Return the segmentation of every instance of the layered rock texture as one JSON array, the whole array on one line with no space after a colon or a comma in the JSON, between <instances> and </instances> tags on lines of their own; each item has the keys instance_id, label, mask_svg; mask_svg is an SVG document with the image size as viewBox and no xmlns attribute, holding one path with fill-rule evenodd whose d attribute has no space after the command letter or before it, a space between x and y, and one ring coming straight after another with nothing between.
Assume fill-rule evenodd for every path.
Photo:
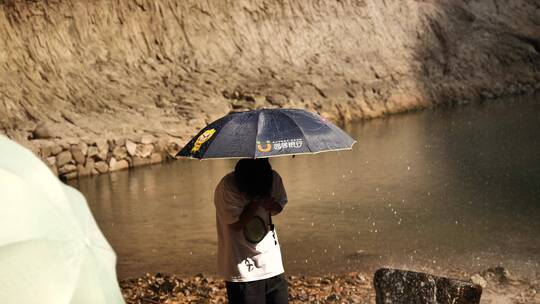
<instances>
[{"instance_id":1,"label":"layered rock texture","mask_svg":"<svg viewBox=\"0 0 540 304\"><path fill-rule=\"evenodd\" d=\"M394 269L381 268L375 273L373 282L376 292L376 304L383 304L389 303L398 304L407 304L411 303L424 304L479 304L482 292L482 287L466 281L436 276L425 273Z\"/></svg>"},{"instance_id":2,"label":"layered rock texture","mask_svg":"<svg viewBox=\"0 0 540 304\"><path fill-rule=\"evenodd\" d=\"M265 107L293 107L310 109L337 121L371 118L433 105L463 103L534 91L540 89L540 2L533 0L502 1L498 0L449 1L419 0L381 1L377 0L271 1L256 0L214 1L185 0L67 1L29 1L3 0L0 6L0 132L28 146L50 164L61 175L70 177L101 173L170 158L199 128L229 111Z\"/></svg>"}]
</instances>

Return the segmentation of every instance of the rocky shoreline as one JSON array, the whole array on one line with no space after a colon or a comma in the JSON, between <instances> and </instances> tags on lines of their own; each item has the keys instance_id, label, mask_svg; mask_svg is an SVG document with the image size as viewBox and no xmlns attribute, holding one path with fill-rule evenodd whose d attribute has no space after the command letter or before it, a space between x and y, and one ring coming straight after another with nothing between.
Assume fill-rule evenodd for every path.
<instances>
[{"instance_id":1,"label":"rocky shoreline","mask_svg":"<svg viewBox=\"0 0 540 304\"><path fill-rule=\"evenodd\" d=\"M156 164L169 160L174 160L176 154L190 138L188 134L194 135L199 130L191 126L185 128L184 136L178 137L148 133L124 137L104 138L95 139L86 137L78 138L64 138L53 136L54 132L48 124L40 124L33 132L35 138L25 144L46 163L54 173L62 179L72 179L85 176L96 175L152 164ZM537 88L530 85L520 86L514 86L496 91L484 91L479 102L486 102L499 98L527 95L531 95L540 90L540 82ZM350 117L344 121L337 119L342 114L318 112L322 115L336 123L345 123L360 119L366 119L366 117ZM370 118L376 118L386 114L382 114Z\"/></svg>"},{"instance_id":2,"label":"rocky shoreline","mask_svg":"<svg viewBox=\"0 0 540 304\"><path fill-rule=\"evenodd\" d=\"M44 140L32 140L33 150L49 167L52 171L62 179L70 179L92 175L102 174L126 169L133 167L159 163L169 159L173 159L181 147L181 141L169 138L159 138L148 134L140 136L127 138L99 139L79 138ZM47 133L46 126L39 126L39 132Z\"/></svg>"},{"instance_id":3,"label":"rocky shoreline","mask_svg":"<svg viewBox=\"0 0 540 304\"><path fill-rule=\"evenodd\" d=\"M153 275L147 274L143 277L121 280L120 285L127 304L149 304L212 303L226 303L226 292L223 280L201 274L191 277L185 277L174 275L159 274ZM320 276L288 276L289 288L289 303L375 303L375 294L372 275L359 272L351 272L346 274L339 274ZM512 303L529 304L540 303L540 279L528 280L517 278L504 268L500 267L495 267L476 274L469 274L463 271L452 271L446 274L447 276L469 281L482 286L483 292L481 300L481 304L508 304Z\"/></svg>"}]
</instances>

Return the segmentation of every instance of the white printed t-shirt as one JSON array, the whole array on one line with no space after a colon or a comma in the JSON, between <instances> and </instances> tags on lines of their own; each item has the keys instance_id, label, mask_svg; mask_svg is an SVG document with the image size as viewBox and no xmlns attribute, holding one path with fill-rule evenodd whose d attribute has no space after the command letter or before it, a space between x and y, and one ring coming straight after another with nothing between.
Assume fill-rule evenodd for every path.
<instances>
[{"instance_id":1,"label":"white printed t-shirt","mask_svg":"<svg viewBox=\"0 0 540 304\"><path fill-rule=\"evenodd\" d=\"M249 204L247 197L238 190L233 171L222 178L214 193L214 202L216 209L216 219L218 238L218 272L226 281L235 282L247 282L265 279L284 273L277 233L268 229L266 236L257 244L251 243L245 239L242 229L236 230L229 225L237 222L245 206ZM271 196L283 207L287 201L287 197L281 178L277 172L273 171L273 182ZM264 220L267 228L269 224L269 212L260 206L254 214Z\"/></svg>"}]
</instances>

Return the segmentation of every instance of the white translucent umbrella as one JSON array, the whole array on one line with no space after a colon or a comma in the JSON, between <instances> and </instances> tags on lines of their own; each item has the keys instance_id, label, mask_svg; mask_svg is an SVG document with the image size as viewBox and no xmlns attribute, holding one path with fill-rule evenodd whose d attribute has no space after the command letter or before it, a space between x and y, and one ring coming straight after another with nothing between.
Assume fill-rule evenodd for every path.
<instances>
[{"instance_id":1,"label":"white translucent umbrella","mask_svg":"<svg viewBox=\"0 0 540 304\"><path fill-rule=\"evenodd\" d=\"M44 163L30 151L0 134L0 298L2 303L28 304L33 303L70 304L81 304L124 303L117 280L115 268L116 262L115 254L96 224L82 194L73 188L65 185L58 180Z\"/></svg>"}]
</instances>

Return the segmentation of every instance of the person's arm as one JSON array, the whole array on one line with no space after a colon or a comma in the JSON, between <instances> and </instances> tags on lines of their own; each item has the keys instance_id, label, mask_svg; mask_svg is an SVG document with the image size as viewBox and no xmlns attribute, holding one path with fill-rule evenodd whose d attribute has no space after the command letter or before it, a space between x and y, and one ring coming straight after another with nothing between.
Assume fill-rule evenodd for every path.
<instances>
[{"instance_id":1,"label":"person's arm","mask_svg":"<svg viewBox=\"0 0 540 304\"><path fill-rule=\"evenodd\" d=\"M273 177L273 184L271 198L271 202L268 202L265 209L269 211L272 216L274 216L282 212L283 209L288 200L281 176L275 171L273 171L274 176Z\"/></svg>"},{"instance_id":2,"label":"person's arm","mask_svg":"<svg viewBox=\"0 0 540 304\"><path fill-rule=\"evenodd\" d=\"M261 201L259 200L253 200L244 208L237 222L230 224L231 227L236 230L242 230L246 223L254 217L257 210L261 205Z\"/></svg>"},{"instance_id":3,"label":"person's arm","mask_svg":"<svg viewBox=\"0 0 540 304\"><path fill-rule=\"evenodd\" d=\"M272 216L279 214L283 209L283 205L279 204L277 200L271 197L269 197L264 199L261 202L261 207L262 207L269 212L270 212Z\"/></svg>"}]
</instances>

